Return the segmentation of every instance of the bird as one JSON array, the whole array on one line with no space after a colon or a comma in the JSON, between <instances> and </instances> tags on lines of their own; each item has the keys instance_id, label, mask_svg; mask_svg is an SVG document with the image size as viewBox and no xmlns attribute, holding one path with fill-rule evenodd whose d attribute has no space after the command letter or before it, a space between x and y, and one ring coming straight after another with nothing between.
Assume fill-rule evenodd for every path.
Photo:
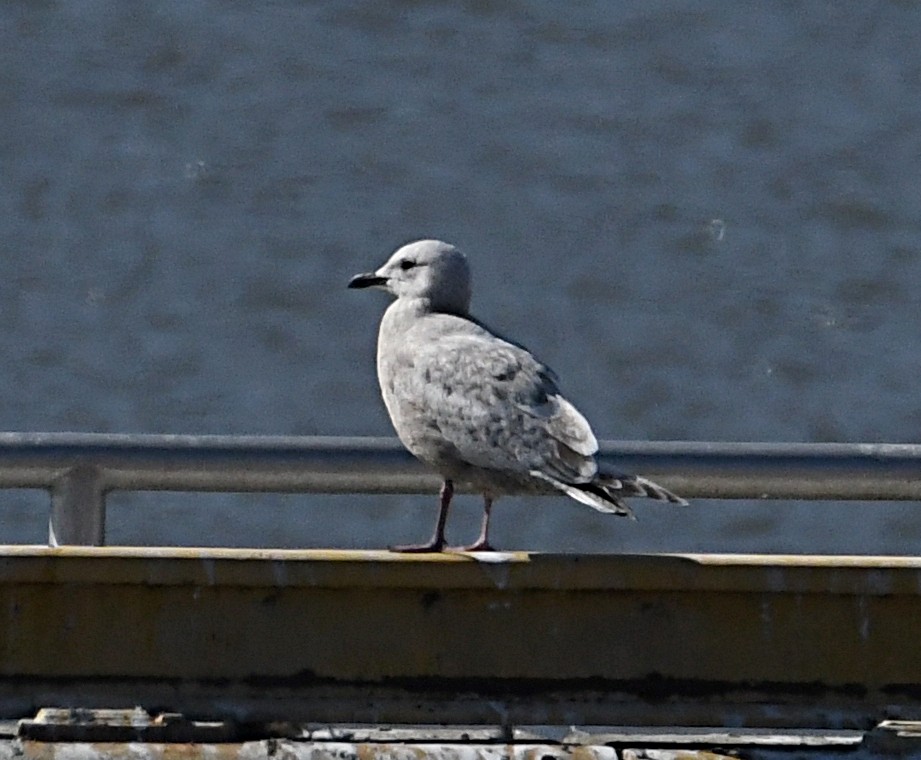
<instances>
[{"instance_id":1,"label":"bird","mask_svg":"<svg viewBox=\"0 0 921 760\"><path fill-rule=\"evenodd\" d=\"M399 440L417 458L442 476L437 519L432 537L427 542L390 547L398 552L440 552L446 550L445 526L455 487L462 487L483 495L483 515L478 539L451 551L494 551L488 535L493 504L502 495L562 493L603 513L634 517L624 498L642 496L683 506L688 502L665 488L641 476L600 469L597 459L598 442L587 420L561 392L557 375L523 346L496 333L470 314L471 272L466 256L454 245L438 240L422 239L403 245L377 270L352 276L348 289L380 289L395 297L381 318L377 344L377 373L383 400Z\"/></svg>"}]
</instances>

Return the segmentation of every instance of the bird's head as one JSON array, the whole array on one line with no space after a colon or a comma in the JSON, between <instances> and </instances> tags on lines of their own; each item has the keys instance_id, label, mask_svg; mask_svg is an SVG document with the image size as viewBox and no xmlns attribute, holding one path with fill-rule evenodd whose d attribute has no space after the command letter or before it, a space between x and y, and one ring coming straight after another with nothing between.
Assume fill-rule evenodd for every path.
<instances>
[{"instance_id":1,"label":"bird's head","mask_svg":"<svg viewBox=\"0 0 921 760\"><path fill-rule=\"evenodd\" d=\"M464 315L468 313L471 295L469 266L463 253L452 245L438 240L420 240L405 245L397 250L386 263L374 272L356 275L349 283L348 288L375 288L382 289L398 298L423 299L429 302L429 308L434 311Z\"/></svg>"}]
</instances>

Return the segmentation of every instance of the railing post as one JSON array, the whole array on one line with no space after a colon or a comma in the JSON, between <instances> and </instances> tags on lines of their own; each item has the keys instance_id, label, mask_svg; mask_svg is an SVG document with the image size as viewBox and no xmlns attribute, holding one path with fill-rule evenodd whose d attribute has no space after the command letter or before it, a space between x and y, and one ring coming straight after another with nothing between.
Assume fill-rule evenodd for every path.
<instances>
[{"instance_id":1,"label":"railing post","mask_svg":"<svg viewBox=\"0 0 921 760\"><path fill-rule=\"evenodd\" d=\"M51 488L51 512L49 522L49 546L72 545L102 546L105 541L105 497L102 481L102 471L97 467L82 463L67 470L53 481Z\"/></svg>"}]
</instances>

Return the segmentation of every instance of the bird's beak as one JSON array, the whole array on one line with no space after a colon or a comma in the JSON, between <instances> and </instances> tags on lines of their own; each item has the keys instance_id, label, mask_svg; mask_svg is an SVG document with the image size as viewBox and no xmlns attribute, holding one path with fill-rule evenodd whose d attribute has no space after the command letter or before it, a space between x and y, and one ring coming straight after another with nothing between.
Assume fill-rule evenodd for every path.
<instances>
[{"instance_id":1,"label":"bird's beak","mask_svg":"<svg viewBox=\"0 0 921 760\"><path fill-rule=\"evenodd\" d=\"M349 282L347 287L351 289L359 289L375 287L384 287L388 281L387 278L380 276L373 272L355 275Z\"/></svg>"}]
</instances>

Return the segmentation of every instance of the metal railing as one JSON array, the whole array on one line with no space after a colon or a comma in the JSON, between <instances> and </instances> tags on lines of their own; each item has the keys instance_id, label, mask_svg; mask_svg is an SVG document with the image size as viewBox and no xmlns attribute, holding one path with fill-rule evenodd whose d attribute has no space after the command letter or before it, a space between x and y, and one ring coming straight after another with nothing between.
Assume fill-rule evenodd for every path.
<instances>
[{"instance_id":1,"label":"metal railing","mask_svg":"<svg viewBox=\"0 0 921 760\"><path fill-rule=\"evenodd\" d=\"M0 433L0 488L47 489L51 495L49 544L102 545L105 538L106 493L114 490L161 491L361 493L433 493L440 481L391 438L294 437L37 433ZM601 445L601 461L615 468L647 475L687 498L825 499L832 500L921 500L921 444L636 442L605 441Z\"/></svg>"}]
</instances>

